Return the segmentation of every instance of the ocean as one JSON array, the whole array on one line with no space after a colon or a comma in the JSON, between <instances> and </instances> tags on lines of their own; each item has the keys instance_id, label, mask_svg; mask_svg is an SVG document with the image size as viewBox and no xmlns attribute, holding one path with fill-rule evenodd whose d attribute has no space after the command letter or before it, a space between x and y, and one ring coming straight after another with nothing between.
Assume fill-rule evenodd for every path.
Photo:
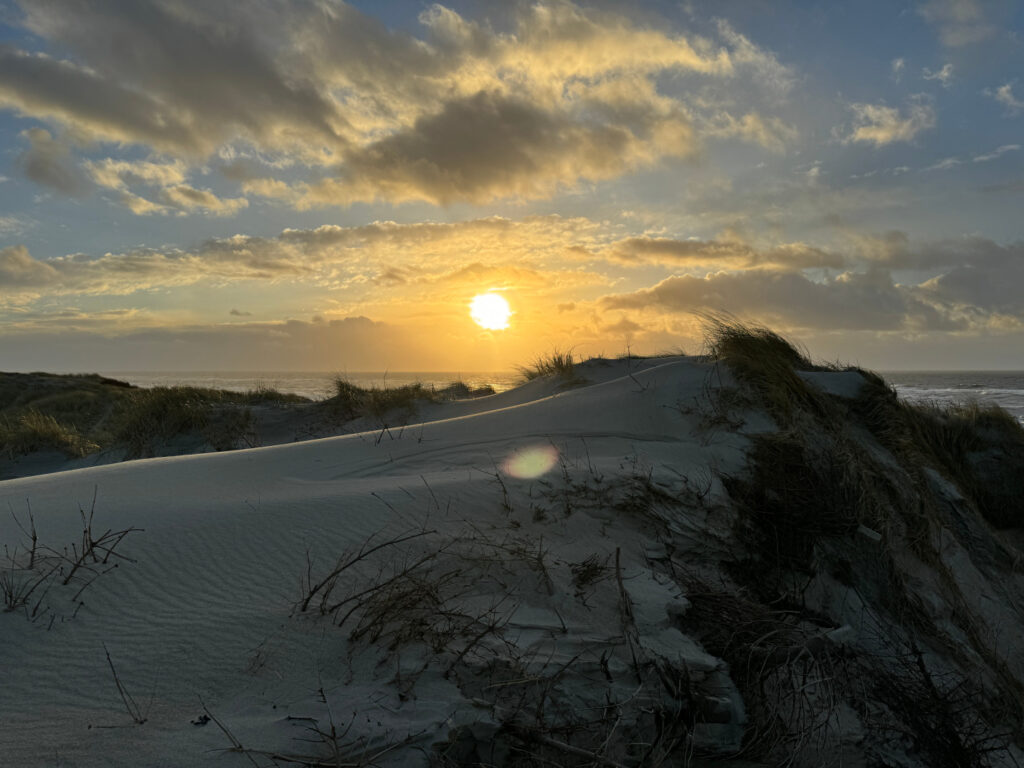
<instances>
[{"instance_id":1,"label":"ocean","mask_svg":"<svg viewBox=\"0 0 1024 768\"><path fill-rule=\"evenodd\" d=\"M894 386L900 396L909 401L929 401L942 404L975 400L981 403L999 405L1024 423L1024 371L973 371L937 372L882 372L882 376Z\"/></svg>"},{"instance_id":2,"label":"ocean","mask_svg":"<svg viewBox=\"0 0 1024 768\"><path fill-rule=\"evenodd\" d=\"M961 402L975 399L983 403L994 403L1004 408L1024 424L1024 371L958 371L954 372L882 372L887 381L895 386L900 396L910 401L931 401L940 403ZM336 374L323 372L222 372L208 371L186 372L137 372L123 371L104 374L143 387L185 385L240 391L250 390L262 386L302 395L314 399L323 399L333 394L333 383ZM516 386L521 380L520 374L512 371L472 372L392 372L351 372L343 377L359 386L399 386L416 382L440 388L455 381L462 381L472 388L489 385L499 392Z\"/></svg>"}]
</instances>

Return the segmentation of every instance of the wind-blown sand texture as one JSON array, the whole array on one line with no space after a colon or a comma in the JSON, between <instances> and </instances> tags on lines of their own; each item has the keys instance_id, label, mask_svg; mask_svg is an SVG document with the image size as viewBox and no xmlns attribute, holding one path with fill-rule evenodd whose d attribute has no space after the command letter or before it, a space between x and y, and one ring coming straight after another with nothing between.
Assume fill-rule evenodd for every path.
<instances>
[{"instance_id":1,"label":"wind-blown sand texture","mask_svg":"<svg viewBox=\"0 0 1024 768\"><path fill-rule=\"evenodd\" d=\"M803 765L937 765L922 738L956 729L993 765L1024 761L1011 733L1022 725L1006 694L1024 676L1024 580L1010 546L975 518L936 527L937 561L916 555L903 530L865 527L826 533L814 553L845 549L848 574L823 555L784 578L787 603L769 601L743 571L756 563L725 481L747 473L751 440L778 427L751 399L727 409L721 393L737 391L726 368L691 357L590 362L577 366L578 387L549 376L487 398L430 406L422 424L264 448L123 463L0 482L0 539L11 555L4 572L15 608L0 615L0 763L13 766L316 765L777 765L782 757ZM808 375L809 384L839 401L858 396L860 373L839 372ZM81 548L94 494L93 553L63 585ZM956 590L971 596L972 622L981 639L966 637ZM931 712L928 692L936 689L964 712ZM858 437L883 462L895 463L866 432ZM884 593L899 588L912 595L906 608ZM16 595L34 580L41 584L21 603ZM938 477L951 505L957 490ZM29 506L37 540L33 564Z\"/></svg>"}]
</instances>

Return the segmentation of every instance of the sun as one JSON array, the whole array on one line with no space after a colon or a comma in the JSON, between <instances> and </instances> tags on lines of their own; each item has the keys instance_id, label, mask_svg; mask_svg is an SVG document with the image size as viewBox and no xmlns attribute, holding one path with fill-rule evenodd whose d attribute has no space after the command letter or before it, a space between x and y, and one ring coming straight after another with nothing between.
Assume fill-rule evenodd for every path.
<instances>
[{"instance_id":1,"label":"sun","mask_svg":"<svg viewBox=\"0 0 1024 768\"><path fill-rule=\"evenodd\" d=\"M473 320L484 329L491 330L500 330L507 329L512 312L508 302L500 295L493 293L475 295L470 305L470 314Z\"/></svg>"}]
</instances>

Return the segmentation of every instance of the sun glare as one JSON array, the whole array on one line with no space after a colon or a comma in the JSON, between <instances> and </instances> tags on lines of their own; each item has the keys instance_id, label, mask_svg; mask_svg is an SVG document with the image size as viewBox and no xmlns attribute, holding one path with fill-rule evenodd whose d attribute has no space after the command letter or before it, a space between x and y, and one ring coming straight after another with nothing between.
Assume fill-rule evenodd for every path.
<instances>
[{"instance_id":1,"label":"sun glare","mask_svg":"<svg viewBox=\"0 0 1024 768\"><path fill-rule=\"evenodd\" d=\"M473 320L484 329L493 330L500 330L508 328L512 312L508 303L502 296L494 293L488 293L475 296L470 305L470 314Z\"/></svg>"}]
</instances>

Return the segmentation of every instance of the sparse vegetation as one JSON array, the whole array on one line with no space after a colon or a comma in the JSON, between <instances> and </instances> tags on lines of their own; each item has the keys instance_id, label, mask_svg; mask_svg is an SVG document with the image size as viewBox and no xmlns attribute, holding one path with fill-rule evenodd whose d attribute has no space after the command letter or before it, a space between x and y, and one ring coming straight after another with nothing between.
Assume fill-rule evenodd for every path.
<instances>
[{"instance_id":1,"label":"sparse vegetation","mask_svg":"<svg viewBox=\"0 0 1024 768\"><path fill-rule=\"evenodd\" d=\"M136 562L117 550L127 537L144 529L132 527L121 530L93 531L96 497L95 492L88 512L79 508L82 530L79 539L59 549L40 543L31 509L27 513L27 525L12 512L13 519L27 541L12 548L5 545L3 559L0 563L0 595L3 599L4 612L21 611L30 622L36 622L48 617L50 628L58 618L68 618L62 611L69 610L73 619L84 603L80 599L84 591L98 578L118 568L120 564Z\"/></svg>"},{"instance_id":2,"label":"sparse vegetation","mask_svg":"<svg viewBox=\"0 0 1024 768\"><path fill-rule=\"evenodd\" d=\"M561 380L564 385L569 385L581 383L575 372L574 356L571 350L563 352L557 349L548 354L540 356L530 365L517 367L524 381L531 381L538 378L550 376Z\"/></svg>"}]
</instances>

